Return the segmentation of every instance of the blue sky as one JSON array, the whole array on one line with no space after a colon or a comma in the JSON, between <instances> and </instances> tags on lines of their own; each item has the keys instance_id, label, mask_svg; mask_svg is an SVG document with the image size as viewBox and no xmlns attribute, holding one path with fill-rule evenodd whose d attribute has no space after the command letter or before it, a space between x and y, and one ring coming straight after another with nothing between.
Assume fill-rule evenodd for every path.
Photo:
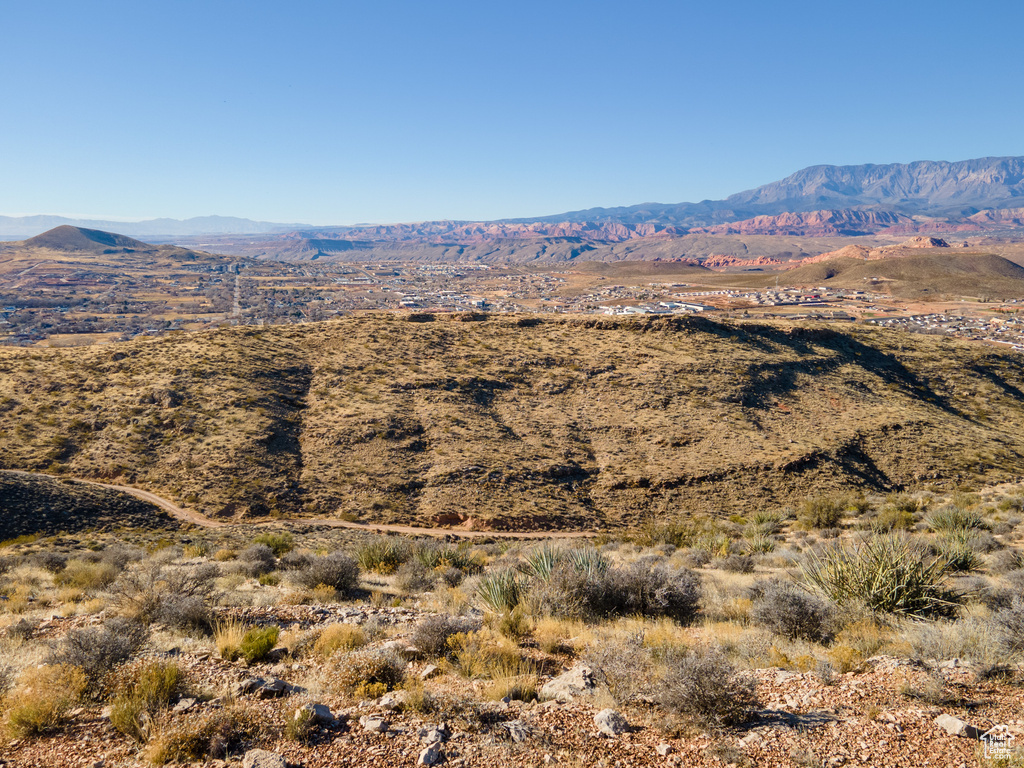
<instances>
[{"instance_id":1,"label":"blue sky","mask_svg":"<svg viewBox=\"0 0 1024 768\"><path fill-rule=\"evenodd\" d=\"M284 222L327 224L532 216L590 207L714 199L781 178L807 165L904 162L1024 154L1024 95L1020 46L1024 3L998 0L973 7L940 0L855 3L789 2L491 2L416 1L337 2L124 2L35 2L0 4L0 215L53 213L134 219L218 214Z\"/></svg>"}]
</instances>

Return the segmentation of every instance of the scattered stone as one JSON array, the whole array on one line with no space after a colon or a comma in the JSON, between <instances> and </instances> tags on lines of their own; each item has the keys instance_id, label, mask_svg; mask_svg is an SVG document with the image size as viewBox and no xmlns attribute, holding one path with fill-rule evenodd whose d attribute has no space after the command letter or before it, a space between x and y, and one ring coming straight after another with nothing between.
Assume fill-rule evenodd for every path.
<instances>
[{"instance_id":1,"label":"scattered stone","mask_svg":"<svg viewBox=\"0 0 1024 768\"><path fill-rule=\"evenodd\" d=\"M740 746L750 746L758 744L763 741L763 737L759 734L752 731L739 739Z\"/></svg>"},{"instance_id":2,"label":"scattered stone","mask_svg":"<svg viewBox=\"0 0 1024 768\"><path fill-rule=\"evenodd\" d=\"M420 672L419 677L422 680L427 680L440 675L441 671L437 665L429 664Z\"/></svg>"},{"instance_id":3,"label":"scattered stone","mask_svg":"<svg viewBox=\"0 0 1024 768\"><path fill-rule=\"evenodd\" d=\"M626 732L631 728L626 720L619 712L611 709L603 709L594 716L594 721L598 726L600 732L610 737L614 737Z\"/></svg>"},{"instance_id":4,"label":"scattered stone","mask_svg":"<svg viewBox=\"0 0 1024 768\"><path fill-rule=\"evenodd\" d=\"M187 697L179 700L172 710L173 713L183 713L192 709L196 704L196 698Z\"/></svg>"},{"instance_id":5,"label":"scattered stone","mask_svg":"<svg viewBox=\"0 0 1024 768\"><path fill-rule=\"evenodd\" d=\"M501 724L508 732L510 736L515 743L522 743L526 741L529 736L529 731L525 723L519 719L508 721Z\"/></svg>"},{"instance_id":6,"label":"scattered stone","mask_svg":"<svg viewBox=\"0 0 1024 768\"><path fill-rule=\"evenodd\" d=\"M254 695L260 698L273 698L303 691L300 687L292 685L279 678L273 677L266 678L260 677L252 677L241 681L233 686L233 692L236 696L243 695Z\"/></svg>"},{"instance_id":7,"label":"scattered stone","mask_svg":"<svg viewBox=\"0 0 1024 768\"><path fill-rule=\"evenodd\" d=\"M541 697L547 699L553 699L564 702L571 701L577 697L592 694L597 687L594 677L594 670L587 664L577 664L566 672L554 678L543 686L540 693Z\"/></svg>"},{"instance_id":8,"label":"scattered stone","mask_svg":"<svg viewBox=\"0 0 1024 768\"><path fill-rule=\"evenodd\" d=\"M334 721L335 717L327 706L319 703L307 703L297 709L294 716L296 720L307 717L309 718L310 722L320 725L327 725Z\"/></svg>"},{"instance_id":9,"label":"scattered stone","mask_svg":"<svg viewBox=\"0 0 1024 768\"><path fill-rule=\"evenodd\" d=\"M246 752L243 759L242 768L286 768L286 763L284 757L277 753L261 749L255 749Z\"/></svg>"},{"instance_id":10,"label":"scattered stone","mask_svg":"<svg viewBox=\"0 0 1024 768\"><path fill-rule=\"evenodd\" d=\"M951 715L944 713L935 718L934 723L951 735L974 739L978 739L981 735L981 731L975 727L970 725L964 721Z\"/></svg>"},{"instance_id":11,"label":"scattered stone","mask_svg":"<svg viewBox=\"0 0 1024 768\"><path fill-rule=\"evenodd\" d=\"M382 696L378 703L380 707L389 711L394 712L401 710L407 701L408 697L408 692L404 690L400 690L387 693Z\"/></svg>"},{"instance_id":12,"label":"scattered stone","mask_svg":"<svg viewBox=\"0 0 1024 768\"><path fill-rule=\"evenodd\" d=\"M659 745L654 749L659 756L664 757L668 756L673 750L672 746L664 743Z\"/></svg>"},{"instance_id":13,"label":"scattered stone","mask_svg":"<svg viewBox=\"0 0 1024 768\"><path fill-rule=\"evenodd\" d=\"M386 732L390 723L382 718L363 715L360 718L359 722L365 731L371 732L382 733Z\"/></svg>"},{"instance_id":14,"label":"scattered stone","mask_svg":"<svg viewBox=\"0 0 1024 768\"><path fill-rule=\"evenodd\" d=\"M419 755L417 762L417 765L422 765L431 766L438 762L441 756L440 749L440 742L436 742L426 747Z\"/></svg>"}]
</instances>

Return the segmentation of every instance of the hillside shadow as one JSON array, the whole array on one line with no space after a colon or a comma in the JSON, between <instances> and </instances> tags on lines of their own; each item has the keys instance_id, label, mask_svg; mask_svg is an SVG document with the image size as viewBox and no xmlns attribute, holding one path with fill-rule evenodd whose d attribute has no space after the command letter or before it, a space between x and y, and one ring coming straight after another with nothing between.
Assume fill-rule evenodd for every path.
<instances>
[{"instance_id":1,"label":"hillside shadow","mask_svg":"<svg viewBox=\"0 0 1024 768\"><path fill-rule=\"evenodd\" d=\"M775 328L758 326L748 335L790 349L808 358L799 362L765 363L749 367L751 381L743 393L743 404L747 407L762 409L771 407L773 399L789 394L798 388L797 378L799 374L816 375L832 372L846 365L856 366L888 385L894 385L913 398L929 403L953 415L963 416L943 395L937 392L893 355L859 341L847 335L828 329L795 329L788 333ZM834 354L822 357L822 348Z\"/></svg>"}]
</instances>

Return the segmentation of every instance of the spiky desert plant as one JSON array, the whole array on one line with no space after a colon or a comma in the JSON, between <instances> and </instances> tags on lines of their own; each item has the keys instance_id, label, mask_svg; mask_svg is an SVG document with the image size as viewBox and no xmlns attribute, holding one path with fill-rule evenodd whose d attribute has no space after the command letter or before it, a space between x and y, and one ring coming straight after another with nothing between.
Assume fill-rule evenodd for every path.
<instances>
[{"instance_id":1,"label":"spiky desert plant","mask_svg":"<svg viewBox=\"0 0 1024 768\"><path fill-rule=\"evenodd\" d=\"M509 612L520 604L523 594L523 589L520 574L510 569L487 574L480 581L477 587L476 593L481 602L490 610L499 614Z\"/></svg>"},{"instance_id":2,"label":"spiky desert plant","mask_svg":"<svg viewBox=\"0 0 1024 768\"><path fill-rule=\"evenodd\" d=\"M828 547L821 554L809 553L807 561L800 566L805 579L838 606L861 603L874 612L914 618L951 617L957 615L964 596L948 586L949 563L941 557L932 557L919 545L902 535L886 535Z\"/></svg>"},{"instance_id":3,"label":"spiky desert plant","mask_svg":"<svg viewBox=\"0 0 1024 768\"><path fill-rule=\"evenodd\" d=\"M975 510L961 506L951 505L938 510L926 519L927 528L934 532L945 533L970 530L979 530L987 528L983 516Z\"/></svg>"}]
</instances>

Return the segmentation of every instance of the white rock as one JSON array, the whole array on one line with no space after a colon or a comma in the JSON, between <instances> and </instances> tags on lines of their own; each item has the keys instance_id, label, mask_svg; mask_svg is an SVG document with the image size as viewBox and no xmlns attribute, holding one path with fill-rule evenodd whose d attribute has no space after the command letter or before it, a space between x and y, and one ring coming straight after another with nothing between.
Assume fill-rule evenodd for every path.
<instances>
[{"instance_id":1,"label":"white rock","mask_svg":"<svg viewBox=\"0 0 1024 768\"><path fill-rule=\"evenodd\" d=\"M286 768L286 763L284 757L277 753L261 749L255 749L245 753L242 764L242 768Z\"/></svg>"},{"instance_id":2,"label":"white rock","mask_svg":"<svg viewBox=\"0 0 1024 768\"><path fill-rule=\"evenodd\" d=\"M423 765L430 766L435 764L440 758L440 751L441 747L440 742L436 742L426 747L419 755L417 762L417 765Z\"/></svg>"},{"instance_id":3,"label":"white rock","mask_svg":"<svg viewBox=\"0 0 1024 768\"><path fill-rule=\"evenodd\" d=\"M594 721L597 725L600 732L608 736L613 737L619 735L628 731L630 727L625 718L617 711L610 709L603 709L594 716Z\"/></svg>"}]
</instances>

